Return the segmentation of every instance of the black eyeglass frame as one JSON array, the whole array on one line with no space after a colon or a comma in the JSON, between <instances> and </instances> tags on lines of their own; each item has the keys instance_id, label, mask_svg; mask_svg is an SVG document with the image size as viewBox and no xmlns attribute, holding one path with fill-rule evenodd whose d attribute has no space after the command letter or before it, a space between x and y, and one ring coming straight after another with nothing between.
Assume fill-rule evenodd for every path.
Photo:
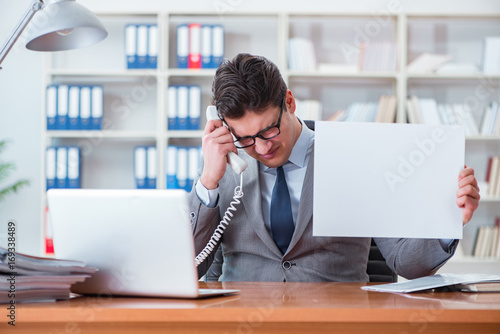
<instances>
[{"instance_id":1,"label":"black eyeglass frame","mask_svg":"<svg viewBox=\"0 0 500 334\"><path fill-rule=\"evenodd\" d=\"M234 141L236 147L241 149L250 147L254 145L255 143L255 138L259 138L264 140L268 140L276 137L281 133L280 129L281 121L285 103L285 99L283 99L283 102L281 106L280 113L278 120L276 124L264 129L260 131L255 135L251 136L245 136L240 138L236 138ZM262 134L272 129L277 127L278 133L270 137L264 137ZM246 140L248 139L252 139L252 144L241 146L236 143L242 140Z\"/></svg>"}]
</instances>

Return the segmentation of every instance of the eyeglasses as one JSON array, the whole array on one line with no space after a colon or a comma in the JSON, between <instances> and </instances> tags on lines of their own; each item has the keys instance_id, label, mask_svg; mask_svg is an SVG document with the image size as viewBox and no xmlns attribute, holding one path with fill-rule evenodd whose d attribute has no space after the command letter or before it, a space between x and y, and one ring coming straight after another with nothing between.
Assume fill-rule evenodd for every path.
<instances>
[{"instance_id":1,"label":"eyeglasses","mask_svg":"<svg viewBox=\"0 0 500 334\"><path fill-rule=\"evenodd\" d=\"M246 148L251 146L255 144L255 138L260 138L264 140L268 140L274 138L280 134L280 126L283 110L285 100L283 98L283 102L281 107L280 114L278 120L276 124L260 131L256 135L250 136L245 136L240 138L236 138L234 141L235 146L238 148Z\"/></svg>"}]
</instances>

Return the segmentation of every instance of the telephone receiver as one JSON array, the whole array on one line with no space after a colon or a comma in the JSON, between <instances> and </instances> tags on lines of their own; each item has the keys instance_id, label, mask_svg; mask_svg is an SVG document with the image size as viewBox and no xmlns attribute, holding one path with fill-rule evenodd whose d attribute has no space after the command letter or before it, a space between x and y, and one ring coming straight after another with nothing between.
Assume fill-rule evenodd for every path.
<instances>
[{"instance_id":1,"label":"telephone receiver","mask_svg":"<svg viewBox=\"0 0 500 334\"><path fill-rule=\"evenodd\" d=\"M243 159L233 152L229 152L227 155L227 159L228 163L233 170L236 174L241 174L248 166L247 162L243 160ZM217 110L215 106L208 106L206 110L206 111L207 120L218 120L221 118L219 118Z\"/></svg>"}]
</instances>

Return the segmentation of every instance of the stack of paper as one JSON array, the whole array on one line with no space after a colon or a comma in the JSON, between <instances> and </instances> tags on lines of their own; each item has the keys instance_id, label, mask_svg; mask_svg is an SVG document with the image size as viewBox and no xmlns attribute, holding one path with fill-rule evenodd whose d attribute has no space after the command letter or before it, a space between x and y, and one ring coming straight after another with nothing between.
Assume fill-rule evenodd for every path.
<instances>
[{"instance_id":1,"label":"stack of paper","mask_svg":"<svg viewBox=\"0 0 500 334\"><path fill-rule=\"evenodd\" d=\"M33 302L62 300L69 298L71 285L78 282L82 282L97 270L95 268L87 267L80 261L63 260L35 257L9 251L0 247L0 304L5 303L15 304L21 302Z\"/></svg>"},{"instance_id":2,"label":"stack of paper","mask_svg":"<svg viewBox=\"0 0 500 334\"><path fill-rule=\"evenodd\" d=\"M410 63L408 64L407 68L408 72L413 73L422 73L431 72L437 69L446 63L451 60L451 56L446 54L442 55L439 54L423 53Z\"/></svg>"}]
</instances>

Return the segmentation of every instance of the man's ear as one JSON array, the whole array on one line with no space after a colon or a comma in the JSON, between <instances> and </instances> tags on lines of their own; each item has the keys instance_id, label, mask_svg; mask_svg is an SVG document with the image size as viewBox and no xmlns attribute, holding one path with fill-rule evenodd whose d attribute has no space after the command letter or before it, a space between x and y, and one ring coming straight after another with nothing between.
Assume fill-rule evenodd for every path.
<instances>
[{"instance_id":1,"label":"man's ear","mask_svg":"<svg viewBox=\"0 0 500 334\"><path fill-rule=\"evenodd\" d=\"M296 104L295 99L291 91L292 90L287 89L285 96L285 103L287 111L292 114L295 112L296 108Z\"/></svg>"}]
</instances>

